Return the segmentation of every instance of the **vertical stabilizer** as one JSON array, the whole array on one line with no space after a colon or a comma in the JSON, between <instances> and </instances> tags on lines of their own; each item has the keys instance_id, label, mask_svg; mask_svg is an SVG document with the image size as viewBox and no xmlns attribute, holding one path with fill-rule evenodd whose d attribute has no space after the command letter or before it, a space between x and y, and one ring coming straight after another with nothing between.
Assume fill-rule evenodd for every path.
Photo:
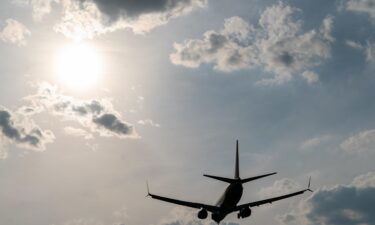
<instances>
[{"instance_id":1,"label":"vertical stabilizer","mask_svg":"<svg viewBox=\"0 0 375 225\"><path fill-rule=\"evenodd\" d=\"M239 148L239 144L237 139L236 144L236 153L235 168L235 174L234 178L237 179L241 178L239 176L239 152L238 154Z\"/></svg>"}]
</instances>

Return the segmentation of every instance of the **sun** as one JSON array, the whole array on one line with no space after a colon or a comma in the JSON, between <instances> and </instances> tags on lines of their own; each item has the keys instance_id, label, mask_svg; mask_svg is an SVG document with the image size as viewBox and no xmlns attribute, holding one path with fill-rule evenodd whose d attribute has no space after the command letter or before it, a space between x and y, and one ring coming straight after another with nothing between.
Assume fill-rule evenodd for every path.
<instances>
[{"instance_id":1,"label":"sun","mask_svg":"<svg viewBox=\"0 0 375 225\"><path fill-rule=\"evenodd\" d=\"M102 61L98 53L95 48L87 44L81 43L76 43L63 47L58 53L56 59L56 71L59 81L68 86L75 89L85 89L91 87L98 82L100 75L102 71Z\"/></svg>"}]
</instances>

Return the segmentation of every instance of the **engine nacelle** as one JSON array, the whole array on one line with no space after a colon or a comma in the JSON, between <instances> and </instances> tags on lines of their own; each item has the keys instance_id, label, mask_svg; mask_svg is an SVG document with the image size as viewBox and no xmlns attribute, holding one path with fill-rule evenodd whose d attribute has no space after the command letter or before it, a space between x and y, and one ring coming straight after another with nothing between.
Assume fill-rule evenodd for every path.
<instances>
[{"instance_id":1,"label":"engine nacelle","mask_svg":"<svg viewBox=\"0 0 375 225\"><path fill-rule=\"evenodd\" d=\"M245 218L250 216L251 214L251 209L248 207L247 207L240 209L240 210L237 216L240 220L240 218Z\"/></svg>"},{"instance_id":2,"label":"engine nacelle","mask_svg":"<svg viewBox=\"0 0 375 225\"><path fill-rule=\"evenodd\" d=\"M208 214L207 210L203 209L199 211L198 214L198 218L201 219L206 219L208 215Z\"/></svg>"}]
</instances>

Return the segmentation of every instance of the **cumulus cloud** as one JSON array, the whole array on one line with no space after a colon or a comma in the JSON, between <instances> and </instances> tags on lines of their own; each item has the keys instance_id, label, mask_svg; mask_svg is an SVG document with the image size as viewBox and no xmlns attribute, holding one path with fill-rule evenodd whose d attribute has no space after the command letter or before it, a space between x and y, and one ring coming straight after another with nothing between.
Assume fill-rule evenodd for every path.
<instances>
[{"instance_id":1,"label":"cumulus cloud","mask_svg":"<svg viewBox=\"0 0 375 225\"><path fill-rule=\"evenodd\" d=\"M32 107L36 108L36 111L41 108L55 115L60 116L66 120L78 121L83 126L93 132L95 132L102 136L116 136L122 138L134 138L138 137L133 126L129 123L122 120L118 112L113 109L112 103L108 100L103 99L99 100L81 100L58 93L57 88L46 83L40 85L39 91L36 95L28 96L26 99L32 103Z\"/></svg>"},{"instance_id":2,"label":"cumulus cloud","mask_svg":"<svg viewBox=\"0 0 375 225\"><path fill-rule=\"evenodd\" d=\"M52 11L52 7L53 3L57 4L61 1L59 0L13 0L13 3L17 5L26 6L31 6L32 10L32 15L34 20L37 21L41 21L44 16L48 14Z\"/></svg>"},{"instance_id":3,"label":"cumulus cloud","mask_svg":"<svg viewBox=\"0 0 375 225\"><path fill-rule=\"evenodd\" d=\"M328 188L323 188L317 191L308 199L301 204L298 212L289 213L279 217L280 221L284 224L315 225L365 225L375 224L375 208L373 207L375 200L375 175L374 171L369 173L356 177L350 185L339 185Z\"/></svg>"},{"instance_id":4,"label":"cumulus cloud","mask_svg":"<svg viewBox=\"0 0 375 225\"><path fill-rule=\"evenodd\" d=\"M348 138L341 143L340 145L341 149L348 153L362 154L363 153L374 151L375 141L375 130L366 130Z\"/></svg>"},{"instance_id":5,"label":"cumulus cloud","mask_svg":"<svg viewBox=\"0 0 375 225\"><path fill-rule=\"evenodd\" d=\"M15 44L19 46L23 46L26 45L26 37L31 35L31 33L27 28L26 26L16 20L12 19L8 19L6 20L6 24L5 26L0 33L0 38L3 42Z\"/></svg>"},{"instance_id":6,"label":"cumulus cloud","mask_svg":"<svg viewBox=\"0 0 375 225\"><path fill-rule=\"evenodd\" d=\"M0 135L2 139L11 143L14 143L18 146L23 148L30 149L36 151L45 151L47 143L52 143L54 139L54 136L52 132L48 130L43 130L36 125L33 121L21 115L18 115L11 111L0 106ZM8 155L2 150L0 152L1 158L5 158Z\"/></svg>"},{"instance_id":7,"label":"cumulus cloud","mask_svg":"<svg viewBox=\"0 0 375 225\"><path fill-rule=\"evenodd\" d=\"M203 34L203 39L194 39L186 40L182 43L174 43L175 52L170 55L171 62L175 64L193 68L199 67L202 64L213 64L215 69L220 71L229 72L237 70L252 69L259 67L273 74L273 78L261 80L260 83L267 84L279 84L287 81L291 79L293 75L300 74L310 83L318 81L318 75L308 69L318 65L325 59L330 57L331 43L335 40L331 35L333 24L333 18L328 16L323 21L319 28L304 32L302 28L302 21L295 19L294 15L301 10L281 3L267 8L262 14L256 26L250 24L239 17L233 17L225 20L224 29L217 31L210 30Z\"/></svg>"},{"instance_id":8,"label":"cumulus cloud","mask_svg":"<svg viewBox=\"0 0 375 225\"><path fill-rule=\"evenodd\" d=\"M78 128L67 126L69 127L64 127L64 131L66 134L78 137L84 137L86 139L93 139L93 135L86 131L86 130Z\"/></svg>"},{"instance_id":9,"label":"cumulus cloud","mask_svg":"<svg viewBox=\"0 0 375 225\"><path fill-rule=\"evenodd\" d=\"M198 211L196 210L191 210L179 207L178 208L174 208L171 212L168 218L163 219L157 224L160 225L216 225L216 223L211 221L210 219L202 220L198 219L197 216ZM238 225L237 223L229 222L222 222L219 224L226 225Z\"/></svg>"},{"instance_id":10,"label":"cumulus cloud","mask_svg":"<svg viewBox=\"0 0 375 225\"><path fill-rule=\"evenodd\" d=\"M68 37L76 39L91 38L99 34L126 28L130 29L136 33L142 33L147 32L156 27L165 24L171 19L185 14L195 9L205 7L208 0L142 0L138 1L130 0L62 0L63 14L62 21L55 26L55 30L62 33Z\"/></svg>"},{"instance_id":11,"label":"cumulus cloud","mask_svg":"<svg viewBox=\"0 0 375 225\"><path fill-rule=\"evenodd\" d=\"M371 18L375 19L375 0L349 0L346 5L346 9L349 11L351 11L361 13L367 13Z\"/></svg>"},{"instance_id":12,"label":"cumulus cloud","mask_svg":"<svg viewBox=\"0 0 375 225\"><path fill-rule=\"evenodd\" d=\"M287 178L286 178L279 180L275 181L273 185L271 186L260 189L259 193L258 194L262 197L268 197L275 196L279 195L286 194L292 191L298 190L299 186L294 180Z\"/></svg>"}]
</instances>

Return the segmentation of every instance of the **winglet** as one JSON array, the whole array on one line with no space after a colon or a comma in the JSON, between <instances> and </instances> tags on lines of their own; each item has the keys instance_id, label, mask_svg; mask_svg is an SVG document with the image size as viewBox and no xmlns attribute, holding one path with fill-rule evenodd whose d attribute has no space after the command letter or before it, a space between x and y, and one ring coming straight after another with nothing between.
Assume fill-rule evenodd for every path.
<instances>
[{"instance_id":1,"label":"winglet","mask_svg":"<svg viewBox=\"0 0 375 225\"><path fill-rule=\"evenodd\" d=\"M308 186L306 190L307 191L312 192L314 191L310 189L311 183L311 175L309 178Z\"/></svg>"},{"instance_id":2,"label":"winglet","mask_svg":"<svg viewBox=\"0 0 375 225\"><path fill-rule=\"evenodd\" d=\"M151 196L149 189L148 181L146 181L147 191L147 195L144 197L148 197Z\"/></svg>"}]
</instances>

